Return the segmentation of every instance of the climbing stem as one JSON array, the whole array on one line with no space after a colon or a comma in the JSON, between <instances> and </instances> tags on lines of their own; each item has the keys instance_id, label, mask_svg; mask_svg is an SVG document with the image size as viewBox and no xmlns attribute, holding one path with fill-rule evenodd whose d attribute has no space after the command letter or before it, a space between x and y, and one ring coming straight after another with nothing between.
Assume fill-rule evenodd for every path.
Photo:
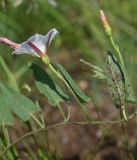
<instances>
[{"instance_id":1,"label":"climbing stem","mask_svg":"<svg viewBox=\"0 0 137 160\"><path fill-rule=\"evenodd\" d=\"M122 66L122 70L123 68L125 72L125 67L124 63L120 50L118 46L114 41L113 37L111 36L109 36L110 40L111 43L113 47L117 53L121 64Z\"/></svg>"}]
</instances>

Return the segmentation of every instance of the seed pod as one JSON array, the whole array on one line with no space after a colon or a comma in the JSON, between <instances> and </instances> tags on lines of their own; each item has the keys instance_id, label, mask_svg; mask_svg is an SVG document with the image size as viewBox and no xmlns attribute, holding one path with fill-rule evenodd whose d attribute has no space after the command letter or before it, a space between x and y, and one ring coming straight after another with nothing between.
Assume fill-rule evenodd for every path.
<instances>
[{"instance_id":1,"label":"seed pod","mask_svg":"<svg viewBox=\"0 0 137 160\"><path fill-rule=\"evenodd\" d=\"M110 90L112 97L113 102L116 107L119 108L121 107L124 108L125 96L125 82L124 75L119 63L118 62L118 61L114 55L109 51L107 55L106 69L107 79Z\"/></svg>"}]
</instances>

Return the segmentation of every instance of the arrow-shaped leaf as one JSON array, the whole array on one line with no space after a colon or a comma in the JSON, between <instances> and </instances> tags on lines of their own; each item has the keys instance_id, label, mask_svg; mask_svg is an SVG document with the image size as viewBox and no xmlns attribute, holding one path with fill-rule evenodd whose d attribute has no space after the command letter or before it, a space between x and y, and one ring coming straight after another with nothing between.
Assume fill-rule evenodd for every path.
<instances>
[{"instance_id":1,"label":"arrow-shaped leaf","mask_svg":"<svg viewBox=\"0 0 137 160\"><path fill-rule=\"evenodd\" d=\"M13 113L14 113L24 121L28 121L31 117L33 113L38 111L41 109L30 100L26 97L18 92L6 86L1 83L0 84L0 125L12 125L14 124L14 120L12 114Z\"/></svg>"},{"instance_id":2,"label":"arrow-shaped leaf","mask_svg":"<svg viewBox=\"0 0 137 160\"><path fill-rule=\"evenodd\" d=\"M49 104L52 106L57 106L59 102L63 102L64 101L69 100L69 96L63 92L63 91L55 82L46 71L45 72L42 68L35 64L32 64L31 68L33 71L36 85L40 92L41 93L45 95L48 99Z\"/></svg>"}]
</instances>

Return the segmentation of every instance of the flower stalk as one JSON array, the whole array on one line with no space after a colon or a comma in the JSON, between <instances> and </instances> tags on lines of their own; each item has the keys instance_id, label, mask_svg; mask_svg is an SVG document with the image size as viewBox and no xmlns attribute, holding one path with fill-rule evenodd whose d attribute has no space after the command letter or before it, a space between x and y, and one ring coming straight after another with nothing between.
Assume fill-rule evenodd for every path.
<instances>
[{"instance_id":1,"label":"flower stalk","mask_svg":"<svg viewBox=\"0 0 137 160\"><path fill-rule=\"evenodd\" d=\"M104 28L108 38L109 38L109 40L112 46L117 54L120 64L121 67L124 74L125 80L125 84L126 98L126 100L128 95L127 94L128 87L127 89L129 81L127 75L125 66L124 61L122 57L122 55L120 51L119 47L115 42L112 35L112 30L106 16L105 15L103 11L104 10L100 10L100 14L101 20L103 24ZM121 108L122 112L121 110L123 116L126 122L127 120L128 122L128 114L127 107L123 106L121 106L122 110ZM127 105L126 103L125 105Z\"/></svg>"},{"instance_id":2,"label":"flower stalk","mask_svg":"<svg viewBox=\"0 0 137 160\"><path fill-rule=\"evenodd\" d=\"M48 65L48 66L57 77L62 80L67 87L75 98L83 110L86 115L87 115L88 119L90 119L90 115L89 117L88 113L79 100L72 89L68 83L59 71L54 67L50 61L50 60L47 54L48 48L50 44L53 39L58 33L59 32L55 29L51 29L45 36L38 34L36 34L31 37L26 41L20 44L18 44L6 38L0 38L0 43L4 43L14 49L13 54L27 54L41 58L41 59L44 63ZM66 119L65 117L64 119Z\"/></svg>"}]
</instances>

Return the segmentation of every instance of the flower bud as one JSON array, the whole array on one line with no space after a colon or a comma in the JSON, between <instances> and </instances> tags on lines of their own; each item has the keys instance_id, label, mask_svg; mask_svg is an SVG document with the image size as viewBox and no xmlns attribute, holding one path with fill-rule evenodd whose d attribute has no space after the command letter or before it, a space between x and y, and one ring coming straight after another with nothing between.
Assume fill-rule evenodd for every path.
<instances>
[{"instance_id":1,"label":"flower bud","mask_svg":"<svg viewBox=\"0 0 137 160\"><path fill-rule=\"evenodd\" d=\"M105 29L105 33L106 31L107 36L111 36L112 35L112 31L107 19L103 11L104 10L100 10L100 14L103 25Z\"/></svg>"}]
</instances>

